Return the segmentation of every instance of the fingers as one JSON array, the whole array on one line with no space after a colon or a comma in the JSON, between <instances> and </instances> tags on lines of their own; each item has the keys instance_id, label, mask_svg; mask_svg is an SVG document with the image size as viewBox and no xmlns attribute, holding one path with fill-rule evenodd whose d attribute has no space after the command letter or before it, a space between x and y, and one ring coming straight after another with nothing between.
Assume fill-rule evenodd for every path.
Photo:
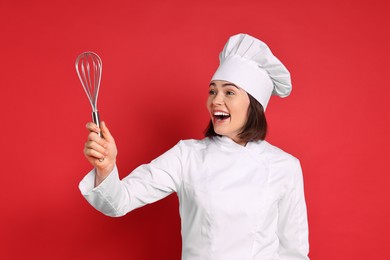
<instances>
[{"instance_id":1,"label":"fingers","mask_svg":"<svg viewBox=\"0 0 390 260\"><path fill-rule=\"evenodd\" d=\"M106 150L107 145L102 145L94 141L87 141L85 144L85 148L86 154L87 154L94 157L101 158L108 155L107 148ZM99 156L96 156L97 155Z\"/></svg>"},{"instance_id":2,"label":"fingers","mask_svg":"<svg viewBox=\"0 0 390 260\"><path fill-rule=\"evenodd\" d=\"M115 166L116 158L118 152L116 146L115 141L109 130L104 122L101 121L100 128L93 122L86 123L86 127L89 131L88 138L84 146L84 154L90 163L97 169L104 172L108 169L112 169L113 166ZM101 132L104 138L102 138L97 134Z\"/></svg>"},{"instance_id":3,"label":"fingers","mask_svg":"<svg viewBox=\"0 0 390 260\"><path fill-rule=\"evenodd\" d=\"M108 152L104 146L102 146L96 142L94 141L87 141L85 144L84 149L84 153L87 158L92 159L97 159L101 161L108 155Z\"/></svg>"},{"instance_id":4,"label":"fingers","mask_svg":"<svg viewBox=\"0 0 390 260\"><path fill-rule=\"evenodd\" d=\"M86 128L91 132L99 133L100 132L100 128L94 123L92 122L90 122L86 124Z\"/></svg>"},{"instance_id":5,"label":"fingers","mask_svg":"<svg viewBox=\"0 0 390 260\"><path fill-rule=\"evenodd\" d=\"M96 132L90 132L88 135L88 141L92 141L97 143L98 144L103 147L106 147L107 145L107 141L99 136Z\"/></svg>"},{"instance_id":6,"label":"fingers","mask_svg":"<svg viewBox=\"0 0 390 260\"><path fill-rule=\"evenodd\" d=\"M114 140L111 134L104 121L103 120L100 124L100 129L95 123L91 122L87 123L86 128L91 132L97 133L97 134L101 132L105 140L106 138L109 142L114 141Z\"/></svg>"},{"instance_id":7,"label":"fingers","mask_svg":"<svg viewBox=\"0 0 390 260\"><path fill-rule=\"evenodd\" d=\"M100 162L104 160L104 159L108 154L106 147L107 148L108 144L105 139L101 138L98 134L101 130L99 128L95 123L91 122L90 122L88 123L87 123L86 127L90 132L88 136L88 141L85 143L84 148L84 154L89 160L96 161L97 158Z\"/></svg>"},{"instance_id":8,"label":"fingers","mask_svg":"<svg viewBox=\"0 0 390 260\"><path fill-rule=\"evenodd\" d=\"M113 141L113 138L108 128L107 127L105 122L103 120L101 123L101 130L103 135L106 140L110 142Z\"/></svg>"},{"instance_id":9,"label":"fingers","mask_svg":"<svg viewBox=\"0 0 390 260\"><path fill-rule=\"evenodd\" d=\"M102 153L101 153L96 150L90 148L86 148L85 146L84 150L84 154L88 157L96 159L100 161L103 161L105 159L105 155Z\"/></svg>"},{"instance_id":10,"label":"fingers","mask_svg":"<svg viewBox=\"0 0 390 260\"><path fill-rule=\"evenodd\" d=\"M100 138L99 134L101 131L101 130L95 123L91 122L90 122L88 123L87 123L86 127L90 132L88 136L88 140L90 141L94 141L104 147L108 145L107 144L105 140L101 137Z\"/></svg>"}]
</instances>

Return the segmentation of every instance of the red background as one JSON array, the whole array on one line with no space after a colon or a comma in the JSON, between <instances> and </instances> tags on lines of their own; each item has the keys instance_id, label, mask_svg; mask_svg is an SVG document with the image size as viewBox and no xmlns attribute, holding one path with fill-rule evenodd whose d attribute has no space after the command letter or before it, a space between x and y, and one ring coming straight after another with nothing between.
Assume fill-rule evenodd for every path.
<instances>
[{"instance_id":1,"label":"red background","mask_svg":"<svg viewBox=\"0 0 390 260\"><path fill-rule=\"evenodd\" d=\"M96 51L101 57L104 65L98 109L115 137L119 148L118 165L122 178L140 163L147 163L182 139L201 138L208 121L205 105L208 83L218 64L218 55L229 36L243 31L264 40L291 71L294 89L289 99L272 99L266 112L270 127L268 141L297 156L303 165L310 228L311 258L317 260L349 260L390 259L389 242L390 127L389 46L389 0L355 1L286 1L178 1L2 1L0 5L1 40L0 45L1 176L0 259L179 259L181 252L180 224L177 199L175 195L120 218L105 217L88 205L79 193L78 182L91 169L82 152L87 133L84 126L90 119L90 107L73 66L78 53L88 50Z\"/></svg>"}]
</instances>

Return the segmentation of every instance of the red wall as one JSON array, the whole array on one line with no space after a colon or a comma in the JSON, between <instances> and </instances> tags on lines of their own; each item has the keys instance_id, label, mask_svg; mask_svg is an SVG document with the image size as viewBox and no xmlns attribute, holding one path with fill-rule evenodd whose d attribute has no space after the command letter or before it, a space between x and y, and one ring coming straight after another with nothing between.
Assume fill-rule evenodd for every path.
<instances>
[{"instance_id":1,"label":"red wall","mask_svg":"<svg viewBox=\"0 0 390 260\"><path fill-rule=\"evenodd\" d=\"M289 99L272 99L266 113L271 127L268 141L299 157L303 166L310 227L311 258L317 260L349 260L390 259L389 242L390 121L389 52L390 4L387 0L351 1L262 1L149 1L21 1L2 0L0 4L0 78L1 184L0 259L179 259L181 251L180 224L176 195L120 218L105 217L87 204L78 191L78 182L91 169L82 153L87 134L84 126L90 119L90 107L73 66L78 53L88 50L96 51L102 58L104 66L99 105L101 115L115 136L119 148L118 166L123 177L139 164L148 162L182 139L200 138L208 120L205 105L209 81L218 64L218 55L229 35L245 32L264 40L291 71L294 89Z\"/></svg>"}]
</instances>

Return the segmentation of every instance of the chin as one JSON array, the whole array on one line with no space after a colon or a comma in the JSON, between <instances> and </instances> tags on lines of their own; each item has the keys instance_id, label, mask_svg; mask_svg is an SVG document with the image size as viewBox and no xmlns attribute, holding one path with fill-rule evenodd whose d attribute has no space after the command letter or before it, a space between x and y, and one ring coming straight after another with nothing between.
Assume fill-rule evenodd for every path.
<instances>
[{"instance_id":1,"label":"chin","mask_svg":"<svg viewBox=\"0 0 390 260\"><path fill-rule=\"evenodd\" d=\"M216 131L214 130L217 135L229 137L227 134L222 131Z\"/></svg>"},{"instance_id":2,"label":"chin","mask_svg":"<svg viewBox=\"0 0 390 260\"><path fill-rule=\"evenodd\" d=\"M222 132L224 131L219 130L214 127L214 132L218 135L222 135L220 136L226 135Z\"/></svg>"}]
</instances>

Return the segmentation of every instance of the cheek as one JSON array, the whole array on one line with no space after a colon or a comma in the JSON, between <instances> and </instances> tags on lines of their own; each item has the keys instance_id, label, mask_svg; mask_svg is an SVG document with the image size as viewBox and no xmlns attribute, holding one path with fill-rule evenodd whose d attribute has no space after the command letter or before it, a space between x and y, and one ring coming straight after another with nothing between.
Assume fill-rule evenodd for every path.
<instances>
[{"instance_id":1,"label":"cheek","mask_svg":"<svg viewBox=\"0 0 390 260\"><path fill-rule=\"evenodd\" d=\"M240 114L241 116L241 122L242 120L245 124L247 122L249 114L249 103L248 106L245 108L243 108Z\"/></svg>"},{"instance_id":2,"label":"cheek","mask_svg":"<svg viewBox=\"0 0 390 260\"><path fill-rule=\"evenodd\" d=\"M206 100L206 106L209 112L211 111L211 105L212 101L210 97Z\"/></svg>"}]
</instances>

